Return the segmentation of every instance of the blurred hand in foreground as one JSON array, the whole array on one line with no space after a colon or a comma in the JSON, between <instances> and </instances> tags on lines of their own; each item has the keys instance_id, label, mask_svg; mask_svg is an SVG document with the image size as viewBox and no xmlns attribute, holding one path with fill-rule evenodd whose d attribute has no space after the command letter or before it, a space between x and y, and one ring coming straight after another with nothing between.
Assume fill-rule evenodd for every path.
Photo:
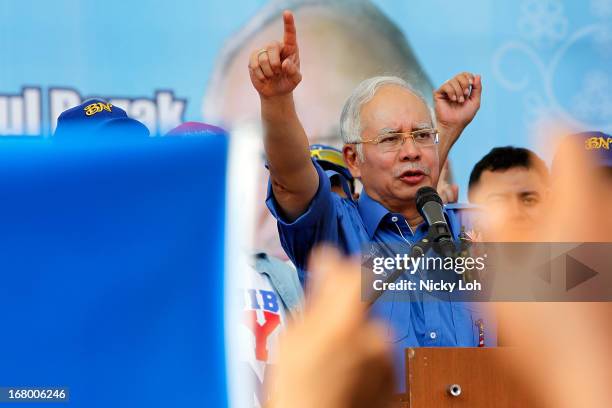
<instances>
[{"instance_id":1,"label":"blurred hand in foreground","mask_svg":"<svg viewBox=\"0 0 612 408\"><path fill-rule=\"evenodd\" d=\"M278 408L303 408L386 407L391 397L394 384L389 344L385 342L385 328L367 318L367 303L360 300L360 264L342 258L337 251L329 248L321 248L314 251L311 257L309 267L311 281L303 320L291 326L281 340L278 364L273 371L270 407Z\"/></svg>"},{"instance_id":2,"label":"blurred hand in foreground","mask_svg":"<svg viewBox=\"0 0 612 408\"><path fill-rule=\"evenodd\" d=\"M539 395L543 407L612 407L612 364L612 347L612 302L585 302L527 303L515 302L497 304L498 320L504 325L509 345L521 347L523 358L512 361L510 366L531 390L533 395ZM539 236L546 242L612 242L612 213L609 209L612 201L612 171L599 165L584 147L583 141L565 137L556 149L552 173L552 193L550 215L539 227ZM515 236L520 239L520 231L514 231ZM611 273L611 267L606 272Z\"/></svg>"}]
</instances>

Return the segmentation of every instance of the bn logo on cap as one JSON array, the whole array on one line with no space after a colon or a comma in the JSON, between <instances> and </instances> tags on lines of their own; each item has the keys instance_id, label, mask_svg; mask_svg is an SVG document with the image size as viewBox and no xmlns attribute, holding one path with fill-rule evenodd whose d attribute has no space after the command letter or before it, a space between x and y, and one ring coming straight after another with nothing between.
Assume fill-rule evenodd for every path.
<instances>
[{"instance_id":1,"label":"bn logo on cap","mask_svg":"<svg viewBox=\"0 0 612 408\"><path fill-rule=\"evenodd\" d=\"M112 108L111 110L112 105L111 103L107 103L97 102L86 106L84 109L86 115L89 116L95 115L95 114L103 111L104 110L109 111L107 112L112 112Z\"/></svg>"},{"instance_id":2,"label":"bn logo on cap","mask_svg":"<svg viewBox=\"0 0 612 408\"><path fill-rule=\"evenodd\" d=\"M599 149L603 148L607 150L609 150L609 145L611 141L612 143L612 138L608 137L607 139L603 137L591 137L585 141L585 148L589 150L594 149Z\"/></svg>"}]
</instances>

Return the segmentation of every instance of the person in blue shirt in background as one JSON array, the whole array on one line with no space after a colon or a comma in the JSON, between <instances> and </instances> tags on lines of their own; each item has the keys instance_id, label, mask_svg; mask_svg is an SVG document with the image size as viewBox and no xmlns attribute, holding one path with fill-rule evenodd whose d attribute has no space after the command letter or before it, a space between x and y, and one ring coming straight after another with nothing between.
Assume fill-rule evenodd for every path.
<instances>
[{"instance_id":1,"label":"person in blue shirt in background","mask_svg":"<svg viewBox=\"0 0 612 408\"><path fill-rule=\"evenodd\" d=\"M314 144L310 146L310 155L325 172L329 179L331 191L343 198L356 199L360 196L356 192L355 181L345 162L341 151L331 146L319 144Z\"/></svg>"},{"instance_id":2,"label":"person in blue shirt in background","mask_svg":"<svg viewBox=\"0 0 612 408\"><path fill-rule=\"evenodd\" d=\"M346 103L340 120L344 158L353 176L361 181L363 189L357 202L332 193L329 179L322 168L310 157L308 139L296 113L292 93L301 80L299 53L296 29L292 14L287 11L283 14L284 24L284 41L270 44L251 53L249 64L250 78L260 97L265 147L270 173L270 185L267 205L276 218L283 247L298 269L300 280L307 286L307 259L312 249L319 244L329 243L339 248L346 254L359 254L367 243L378 243L407 249L427 235L427 227L417 209L415 199L417 190L424 186L436 186L441 168L451 147L479 110L482 87L480 77L469 73L458 74L434 92L435 116L423 98L407 83L398 77L376 77L365 80L354 91ZM371 314L390 325L389 340L394 343L396 367L400 382L399 387L403 392L403 355L405 347L432 346L477 346L482 329L480 311L463 302L452 302L448 297L424 293L412 301L396 301L392 293L379 299L372 305ZM455 239L461 231L458 220L452 211L444 212Z\"/></svg>"}]
</instances>

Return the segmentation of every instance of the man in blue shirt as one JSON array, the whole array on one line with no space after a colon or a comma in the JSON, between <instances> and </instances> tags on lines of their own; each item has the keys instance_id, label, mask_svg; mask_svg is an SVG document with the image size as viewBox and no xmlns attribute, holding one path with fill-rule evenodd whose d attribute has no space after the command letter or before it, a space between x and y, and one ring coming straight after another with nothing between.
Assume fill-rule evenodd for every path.
<instances>
[{"instance_id":1,"label":"man in blue shirt","mask_svg":"<svg viewBox=\"0 0 612 408\"><path fill-rule=\"evenodd\" d=\"M475 115L480 105L481 85L479 76L463 73L448 81L434 93L436 129L432 113L424 99L403 80L396 77L377 77L366 80L357 87L345 105L341 119L344 158L355 178L359 178L364 187L358 202L331 193L330 183L321 167L310 158L308 139L296 113L292 93L301 80L299 54L295 24L291 12L284 12L284 41L270 44L251 53L249 68L252 83L260 96L265 146L271 178L268 205L278 222L282 245L298 269L301 281L306 282L306 262L313 247L322 243L331 243L349 254L360 253L365 244L376 243L395 248L408 249L426 235L427 227L417 209L415 199L417 190L424 186L435 186L442 166L452 145ZM410 301L396 301L394 293L388 293L373 304L372 314L388 323L390 328L389 338L396 346L397 373L403 376L404 348L419 346L477 346L482 335L482 319L480 311L462 302L451 302L448 294L421 293ZM445 211L446 217L455 238L459 234L460 225L453 211Z\"/></svg>"}]
</instances>

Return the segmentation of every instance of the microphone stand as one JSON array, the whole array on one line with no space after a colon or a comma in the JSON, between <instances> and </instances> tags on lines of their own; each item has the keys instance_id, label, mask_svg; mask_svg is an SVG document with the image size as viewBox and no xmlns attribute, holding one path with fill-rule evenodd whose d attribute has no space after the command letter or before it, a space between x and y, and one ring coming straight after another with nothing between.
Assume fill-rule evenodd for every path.
<instances>
[{"instance_id":1,"label":"microphone stand","mask_svg":"<svg viewBox=\"0 0 612 408\"><path fill-rule=\"evenodd\" d=\"M418 242L412 245L411 250L410 256L411 258L424 256L427 253L434 243L432 239L432 233L428 232L427 236ZM400 269L396 269L384 279L384 283L391 283L396 281L405 271ZM367 297L369 305L370 308L377 299L385 292L383 291L377 291L375 290Z\"/></svg>"},{"instance_id":2,"label":"microphone stand","mask_svg":"<svg viewBox=\"0 0 612 408\"><path fill-rule=\"evenodd\" d=\"M434 233L431 227L427 234L423 239L412 245L410 256L412 258L424 256L432 247L437 254L444 257L455 257L460 256L468 250L471 242L463 232L459 235L459 249L455 249L455 242L448 240L442 240ZM396 281L405 271L400 269L396 269L383 280L384 283L391 283ZM366 298L370 307L385 292L373 290Z\"/></svg>"}]
</instances>

